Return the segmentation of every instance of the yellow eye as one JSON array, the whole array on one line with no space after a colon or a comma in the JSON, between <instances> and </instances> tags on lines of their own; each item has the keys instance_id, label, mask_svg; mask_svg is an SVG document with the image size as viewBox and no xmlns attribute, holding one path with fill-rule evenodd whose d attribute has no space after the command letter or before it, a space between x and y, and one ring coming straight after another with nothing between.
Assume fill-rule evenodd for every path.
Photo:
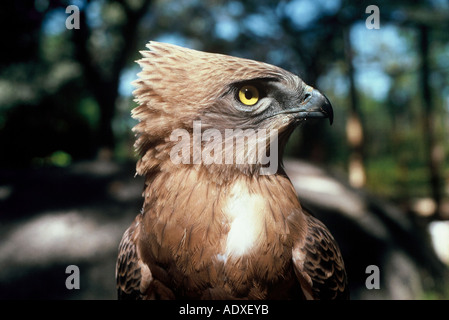
<instances>
[{"instance_id":1,"label":"yellow eye","mask_svg":"<svg viewBox=\"0 0 449 320\"><path fill-rule=\"evenodd\" d=\"M246 105L251 106L257 103L259 99L259 93L257 88L253 86L247 85L248 86L243 86L239 91L238 96L239 94L239 99L242 103Z\"/></svg>"}]
</instances>

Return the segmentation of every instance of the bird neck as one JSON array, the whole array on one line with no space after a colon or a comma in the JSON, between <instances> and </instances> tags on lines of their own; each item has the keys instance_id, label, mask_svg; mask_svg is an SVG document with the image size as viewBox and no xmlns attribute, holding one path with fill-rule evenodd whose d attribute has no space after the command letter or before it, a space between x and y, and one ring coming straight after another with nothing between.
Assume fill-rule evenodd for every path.
<instances>
[{"instance_id":1,"label":"bird neck","mask_svg":"<svg viewBox=\"0 0 449 320\"><path fill-rule=\"evenodd\" d=\"M176 221L177 226L186 226L200 222L209 228L215 228L217 232L223 233L223 221L230 221L240 214L247 214L256 219L262 219L264 223L268 223L273 230L289 232L286 222L291 215L301 209L294 187L283 171L273 175L245 175L240 172L226 178L218 177L205 168L193 166L183 166L175 170L162 170L146 176L143 212L151 219L166 223L170 220Z\"/></svg>"},{"instance_id":2,"label":"bird neck","mask_svg":"<svg viewBox=\"0 0 449 320\"><path fill-rule=\"evenodd\" d=\"M174 277L185 277L205 281L204 272L209 275L217 272L232 273L237 279L262 278L271 283L282 280L291 262L292 244L304 240L306 223L292 184L285 175L253 176L237 175L232 182L217 183L207 170L193 167L182 167L176 171L161 171L146 178L145 199L142 218L141 257L149 263L170 265ZM218 286L222 278L213 278L212 282Z\"/></svg>"}]
</instances>

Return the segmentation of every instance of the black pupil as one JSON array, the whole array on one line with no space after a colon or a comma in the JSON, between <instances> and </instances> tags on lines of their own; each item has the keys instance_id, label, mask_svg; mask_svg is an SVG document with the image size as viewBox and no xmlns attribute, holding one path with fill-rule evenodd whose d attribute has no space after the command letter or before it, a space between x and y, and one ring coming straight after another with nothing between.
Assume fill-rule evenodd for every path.
<instances>
[{"instance_id":1,"label":"black pupil","mask_svg":"<svg viewBox=\"0 0 449 320\"><path fill-rule=\"evenodd\" d=\"M251 100L253 98L253 94L252 93L249 89L245 89L244 91L245 97L247 100Z\"/></svg>"}]
</instances>

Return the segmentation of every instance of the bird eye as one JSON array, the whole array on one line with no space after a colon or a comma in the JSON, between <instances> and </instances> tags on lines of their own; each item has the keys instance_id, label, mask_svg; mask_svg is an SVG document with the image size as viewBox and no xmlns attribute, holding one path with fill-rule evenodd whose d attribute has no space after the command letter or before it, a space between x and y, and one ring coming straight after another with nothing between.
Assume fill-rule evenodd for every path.
<instances>
[{"instance_id":1,"label":"bird eye","mask_svg":"<svg viewBox=\"0 0 449 320\"><path fill-rule=\"evenodd\" d=\"M242 103L246 105L251 106L257 103L259 99L259 92L257 88L253 86L247 85L248 86L243 86L239 91L238 93L239 99Z\"/></svg>"}]
</instances>

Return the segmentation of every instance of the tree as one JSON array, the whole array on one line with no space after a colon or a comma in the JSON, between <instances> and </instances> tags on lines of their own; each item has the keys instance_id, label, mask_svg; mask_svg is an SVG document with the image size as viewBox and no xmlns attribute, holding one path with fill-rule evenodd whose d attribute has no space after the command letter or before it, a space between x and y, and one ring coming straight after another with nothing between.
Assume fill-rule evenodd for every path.
<instances>
[{"instance_id":1,"label":"tree","mask_svg":"<svg viewBox=\"0 0 449 320\"><path fill-rule=\"evenodd\" d=\"M350 147L349 164L348 168L349 176L349 181L352 186L359 188L364 186L366 181L366 175L363 160L364 140L363 127L360 114L358 95L355 80L353 60L353 52L350 35L350 31L347 27L343 32L347 73L349 81L349 114L346 125L346 135L347 141Z\"/></svg>"},{"instance_id":2,"label":"tree","mask_svg":"<svg viewBox=\"0 0 449 320\"><path fill-rule=\"evenodd\" d=\"M110 30L105 31L111 33L112 43L101 49L112 51L112 55L106 56L111 60L106 64L102 61L105 57L99 55L98 48L90 49L91 41L95 30L88 25L85 11L81 11L80 24L80 29L72 33L75 50L75 57L82 66L87 83L90 90L98 103L100 111L99 138L99 146L113 149L115 144L115 139L112 127L112 121L114 117L116 100L118 96L118 90L120 75L124 67L128 62L130 57L136 52L136 41L138 34L138 28L141 20L147 12L150 1L145 0L135 7L130 1L119 1L120 8L118 8L124 16L123 22L109 26ZM109 6L115 2L111 1L102 5Z\"/></svg>"},{"instance_id":3,"label":"tree","mask_svg":"<svg viewBox=\"0 0 449 320\"><path fill-rule=\"evenodd\" d=\"M432 197L435 203L435 209L434 214L435 218L441 219L442 217L441 209L442 195L441 191L442 187L441 170L442 158L442 148L436 138L435 133L435 124L436 114L430 84L430 61L429 57L430 33L429 26L422 24L418 26L419 34L419 52L421 57L420 74L420 82L422 90L423 118L423 132L426 149L427 159L427 163L429 171L429 180Z\"/></svg>"}]
</instances>

